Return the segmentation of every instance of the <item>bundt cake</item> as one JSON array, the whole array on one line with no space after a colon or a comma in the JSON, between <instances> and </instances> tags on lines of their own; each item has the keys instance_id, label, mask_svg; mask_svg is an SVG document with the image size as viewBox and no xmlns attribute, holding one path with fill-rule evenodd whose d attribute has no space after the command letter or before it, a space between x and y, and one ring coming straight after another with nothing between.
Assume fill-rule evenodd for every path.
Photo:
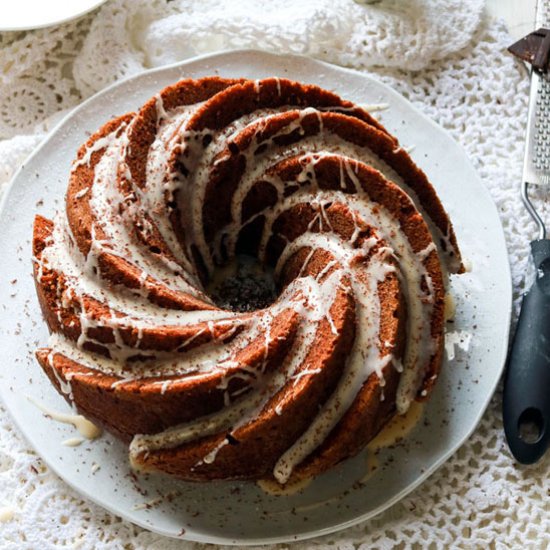
<instances>
[{"instance_id":1,"label":"bundt cake","mask_svg":"<svg viewBox=\"0 0 550 550\"><path fill-rule=\"evenodd\" d=\"M425 399L436 382L442 360L446 275L463 271L453 227L431 184L394 137L364 109L318 87L278 78L256 80L211 78L183 80L162 90L138 111L108 121L79 150L70 175L65 210L52 221L37 215L33 231L34 275L38 296L51 335L48 347L37 351L37 360L55 387L79 412L130 444L130 461L136 469L165 472L187 480L275 478L279 483L319 473L360 451L395 414L404 413L413 399ZM272 269L278 295L270 305L250 312L220 308L205 289L216 271L242 253Z\"/></svg>"}]
</instances>

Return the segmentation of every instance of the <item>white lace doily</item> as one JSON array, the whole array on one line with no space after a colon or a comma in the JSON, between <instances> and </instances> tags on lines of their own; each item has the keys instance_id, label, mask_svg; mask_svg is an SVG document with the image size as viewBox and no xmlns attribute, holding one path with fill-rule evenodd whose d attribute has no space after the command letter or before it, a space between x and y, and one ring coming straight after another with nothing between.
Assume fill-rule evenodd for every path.
<instances>
[{"instance_id":1,"label":"white lace doily","mask_svg":"<svg viewBox=\"0 0 550 550\"><path fill-rule=\"evenodd\" d=\"M510 40L502 25L483 16L483 0L303 0L299 2L276 0L203 0L112 0L99 10L77 21L56 28L24 33L0 33L0 191L13 173L66 110L113 81L151 67L219 49L250 47L301 53L370 72L399 91L450 132L466 150L498 205L509 246L517 308L527 259L528 242L535 230L519 200L524 128L528 91L527 71L504 51ZM536 466L526 467L515 465L504 441L500 412L501 398L498 392L473 436L444 466L419 488L383 514L348 530L292 546L296 548L335 548L348 549L425 547L436 548L546 548L550 546L550 453ZM202 545L166 539L129 524L81 498L47 469L18 433L6 411L0 405L0 549L72 548L191 549ZM540 209L549 221L550 208L541 200Z\"/></svg>"}]
</instances>

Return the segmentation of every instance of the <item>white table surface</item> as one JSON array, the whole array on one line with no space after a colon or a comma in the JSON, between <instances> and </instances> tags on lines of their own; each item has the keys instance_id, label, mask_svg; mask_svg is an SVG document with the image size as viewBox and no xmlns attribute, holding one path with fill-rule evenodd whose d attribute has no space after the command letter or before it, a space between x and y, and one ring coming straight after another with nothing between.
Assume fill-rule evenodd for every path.
<instances>
[{"instance_id":1,"label":"white table surface","mask_svg":"<svg viewBox=\"0 0 550 550\"><path fill-rule=\"evenodd\" d=\"M487 0L487 7L490 13L505 20L512 37L518 39L534 30L535 22L534 23L537 0Z\"/></svg>"}]
</instances>

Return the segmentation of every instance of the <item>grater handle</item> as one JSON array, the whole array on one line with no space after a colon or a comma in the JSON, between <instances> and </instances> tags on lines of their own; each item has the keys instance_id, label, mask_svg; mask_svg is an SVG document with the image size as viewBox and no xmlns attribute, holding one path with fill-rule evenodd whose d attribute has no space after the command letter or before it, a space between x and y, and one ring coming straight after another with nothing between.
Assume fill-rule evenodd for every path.
<instances>
[{"instance_id":1,"label":"grater handle","mask_svg":"<svg viewBox=\"0 0 550 550\"><path fill-rule=\"evenodd\" d=\"M537 275L534 283L524 296L519 319L510 354L504 382L503 411L504 427L507 440L513 455L521 464L532 464L541 458L550 444L550 240L536 240L530 244ZM522 435L521 425L530 424L539 435L531 440Z\"/></svg>"}]
</instances>

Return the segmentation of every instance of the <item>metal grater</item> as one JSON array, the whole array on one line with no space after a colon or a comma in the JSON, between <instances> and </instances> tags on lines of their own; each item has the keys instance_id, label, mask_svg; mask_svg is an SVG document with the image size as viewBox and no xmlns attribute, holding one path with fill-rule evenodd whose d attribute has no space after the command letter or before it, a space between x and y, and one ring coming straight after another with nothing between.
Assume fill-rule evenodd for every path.
<instances>
[{"instance_id":1,"label":"metal grater","mask_svg":"<svg viewBox=\"0 0 550 550\"><path fill-rule=\"evenodd\" d=\"M531 76L530 105L527 125L526 144L527 142L523 178L528 183L550 184L550 83L546 75L533 71ZM544 27L550 24L550 4L539 0L537 9L536 27Z\"/></svg>"},{"instance_id":2,"label":"metal grater","mask_svg":"<svg viewBox=\"0 0 550 550\"><path fill-rule=\"evenodd\" d=\"M526 133L526 145L524 162L522 195L525 205L539 227L539 239L544 239L546 235L546 229L540 217L532 205L527 194L529 184L550 185L550 76L546 73L538 72L532 69L531 78L529 108ZM550 26L550 1L540 0L537 5L536 28Z\"/></svg>"},{"instance_id":3,"label":"metal grater","mask_svg":"<svg viewBox=\"0 0 550 550\"><path fill-rule=\"evenodd\" d=\"M531 85L526 137L526 147L521 195L524 203L539 228L538 239L531 242L532 262L536 276L523 297L520 315L510 353L504 381L503 402L503 418L506 437L513 455L520 463L527 464L534 463L542 457L550 445L550 341L550 240L546 239L545 225L530 201L528 191L530 185L550 185L550 64L549 60L550 36L550 0L538 0L536 21L538 30L508 48L523 60L522 50L536 69L531 70Z\"/></svg>"},{"instance_id":4,"label":"metal grater","mask_svg":"<svg viewBox=\"0 0 550 550\"><path fill-rule=\"evenodd\" d=\"M545 76L534 72L531 84L531 97L527 131L527 143L523 179L529 183L536 184L550 184L550 83Z\"/></svg>"}]
</instances>

